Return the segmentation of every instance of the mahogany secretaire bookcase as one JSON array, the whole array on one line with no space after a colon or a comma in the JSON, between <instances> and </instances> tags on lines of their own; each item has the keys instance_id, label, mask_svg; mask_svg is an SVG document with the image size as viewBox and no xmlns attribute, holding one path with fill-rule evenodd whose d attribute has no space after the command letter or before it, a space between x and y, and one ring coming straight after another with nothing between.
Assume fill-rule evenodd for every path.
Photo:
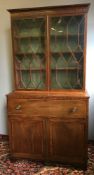
<instances>
[{"instance_id":1,"label":"mahogany secretaire bookcase","mask_svg":"<svg viewBox=\"0 0 94 175\"><path fill-rule=\"evenodd\" d=\"M89 8L89 4L62 6L26 9L14 9L8 10L11 14L11 26L13 50L14 71L15 89L13 92L7 95L8 120L9 126L9 136L11 155L13 157L30 158L36 160L54 161L86 167L87 161L88 116L88 96L85 90L86 60L86 44L87 22L87 13Z\"/></svg>"}]
</instances>

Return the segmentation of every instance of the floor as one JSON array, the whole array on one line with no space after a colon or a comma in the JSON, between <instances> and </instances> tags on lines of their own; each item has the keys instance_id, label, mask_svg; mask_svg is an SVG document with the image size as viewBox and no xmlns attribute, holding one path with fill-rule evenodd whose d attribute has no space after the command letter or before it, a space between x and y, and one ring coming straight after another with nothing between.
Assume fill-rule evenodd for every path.
<instances>
[{"instance_id":1,"label":"floor","mask_svg":"<svg viewBox=\"0 0 94 175\"><path fill-rule=\"evenodd\" d=\"M53 165L45 163L46 164L44 164L40 162L36 162L29 160L14 160L16 161L10 160L9 151L9 147L8 140L4 139L0 139L0 175L94 175L94 146L93 144L89 144L88 147L88 162L87 171L79 170L75 169L72 167L65 167L61 164L57 164L53 166Z\"/></svg>"}]
</instances>

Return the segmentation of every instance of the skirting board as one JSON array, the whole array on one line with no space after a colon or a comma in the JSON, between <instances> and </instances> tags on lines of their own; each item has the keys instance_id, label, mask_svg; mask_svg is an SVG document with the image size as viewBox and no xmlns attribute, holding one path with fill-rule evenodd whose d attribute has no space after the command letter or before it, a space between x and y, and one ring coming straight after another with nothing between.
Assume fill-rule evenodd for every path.
<instances>
[{"instance_id":1,"label":"skirting board","mask_svg":"<svg viewBox=\"0 0 94 175\"><path fill-rule=\"evenodd\" d=\"M0 140L9 140L9 136L8 135L0 134Z\"/></svg>"}]
</instances>

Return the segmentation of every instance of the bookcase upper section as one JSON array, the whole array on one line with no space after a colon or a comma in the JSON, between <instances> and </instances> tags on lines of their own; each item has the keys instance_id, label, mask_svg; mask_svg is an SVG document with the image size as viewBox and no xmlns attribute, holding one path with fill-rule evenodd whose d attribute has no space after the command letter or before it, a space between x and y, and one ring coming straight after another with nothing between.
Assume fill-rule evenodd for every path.
<instances>
[{"instance_id":1,"label":"bookcase upper section","mask_svg":"<svg viewBox=\"0 0 94 175\"><path fill-rule=\"evenodd\" d=\"M13 43L14 72L15 78L15 88L21 90L63 90L67 89L68 90L85 90L85 75L86 53L86 33L87 15L89 4L83 4L81 5L77 5L54 7L50 7L26 9L18 9L8 10L11 14L12 39Z\"/></svg>"}]
</instances>

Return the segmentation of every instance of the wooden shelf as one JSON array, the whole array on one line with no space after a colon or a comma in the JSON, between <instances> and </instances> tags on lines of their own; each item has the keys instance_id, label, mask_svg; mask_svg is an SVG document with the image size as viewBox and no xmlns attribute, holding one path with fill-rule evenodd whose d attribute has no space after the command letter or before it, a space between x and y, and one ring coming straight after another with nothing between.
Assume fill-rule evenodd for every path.
<instances>
[{"instance_id":1,"label":"wooden shelf","mask_svg":"<svg viewBox=\"0 0 94 175\"><path fill-rule=\"evenodd\" d=\"M67 54L73 54L71 53L78 54L83 54L83 51L75 51L71 52L67 51L62 52L64 51L52 52L53 51L49 52L53 55ZM31 53L33 52L17 52L14 54L19 56L22 55L34 55L32 54L39 55L45 55L45 53L41 52L33 53L35 52Z\"/></svg>"},{"instance_id":2,"label":"wooden shelf","mask_svg":"<svg viewBox=\"0 0 94 175\"><path fill-rule=\"evenodd\" d=\"M32 54L39 55L45 55L45 53L41 52L33 53L35 52L31 53L33 52L17 52L14 54L19 56L26 55L34 55Z\"/></svg>"},{"instance_id":3,"label":"wooden shelf","mask_svg":"<svg viewBox=\"0 0 94 175\"><path fill-rule=\"evenodd\" d=\"M16 39L25 39L38 38L44 38L46 36L41 35L43 36L36 36L38 35L34 36L29 35L31 36L27 35L29 36L22 35L24 36L17 36L17 35L13 37Z\"/></svg>"},{"instance_id":4,"label":"wooden shelf","mask_svg":"<svg viewBox=\"0 0 94 175\"><path fill-rule=\"evenodd\" d=\"M32 71L30 72L35 71L46 71L46 69L44 68L33 68L29 69L21 68L22 69L18 68L17 67L16 71Z\"/></svg>"},{"instance_id":5,"label":"wooden shelf","mask_svg":"<svg viewBox=\"0 0 94 175\"><path fill-rule=\"evenodd\" d=\"M69 71L82 70L82 66L80 67L73 67L59 68L50 68L51 71ZM22 69L18 68L17 67L16 71L46 71L46 69L44 68L33 68L29 69L21 68Z\"/></svg>"},{"instance_id":6,"label":"wooden shelf","mask_svg":"<svg viewBox=\"0 0 94 175\"><path fill-rule=\"evenodd\" d=\"M80 37L84 36L84 32L83 34L79 33L81 34L77 33L78 34L73 33L75 34L67 33L63 33L62 31L62 34L59 34L55 33L57 34L53 34L49 35L52 37L56 37L54 36L62 38L63 37L75 37L82 36Z\"/></svg>"},{"instance_id":7,"label":"wooden shelf","mask_svg":"<svg viewBox=\"0 0 94 175\"><path fill-rule=\"evenodd\" d=\"M57 55L58 53L58 55L63 54L73 54L71 53L78 54L83 54L83 51L74 51L70 52L68 51L64 51L52 52L53 51L49 52L53 55Z\"/></svg>"},{"instance_id":8,"label":"wooden shelf","mask_svg":"<svg viewBox=\"0 0 94 175\"><path fill-rule=\"evenodd\" d=\"M69 71L82 70L82 66L80 67L72 67L60 68L51 68L52 71Z\"/></svg>"},{"instance_id":9,"label":"wooden shelf","mask_svg":"<svg viewBox=\"0 0 94 175\"><path fill-rule=\"evenodd\" d=\"M52 34L49 36L54 37L59 37L57 38L61 37L59 38L66 37L73 37L84 36L84 34L75 34L67 33L69 34L65 33L61 33L63 34ZM46 36L40 35L39 36L37 35L33 36L35 35L25 35L21 36L19 35L15 35L14 38L17 39L23 39L36 38L44 38Z\"/></svg>"}]
</instances>

